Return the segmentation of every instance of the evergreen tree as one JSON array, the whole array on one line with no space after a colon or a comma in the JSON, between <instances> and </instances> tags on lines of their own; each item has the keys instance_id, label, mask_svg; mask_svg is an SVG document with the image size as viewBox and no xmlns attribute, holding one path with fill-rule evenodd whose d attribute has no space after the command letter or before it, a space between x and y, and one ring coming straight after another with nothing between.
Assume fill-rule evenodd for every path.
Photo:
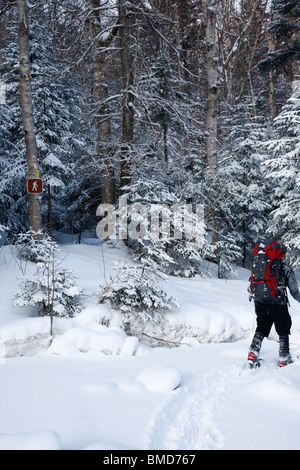
<instances>
[{"instance_id":1,"label":"evergreen tree","mask_svg":"<svg viewBox=\"0 0 300 470\"><path fill-rule=\"evenodd\" d=\"M260 65L263 70L267 69L283 67L289 62L298 61L300 57L299 20L300 14L299 0L272 0L272 10L274 17L269 26L269 29L274 38L278 41L279 47L273 52L269 52L268 56L261 61Z\"/></svg>"},{"instance_id":2,"label":"evergreen tree","mask_svg":"<svg viewBox=\"0 0 300 470\"><path fill-rule=\"evenodd\" d=\"M65 64L58 60L55 48L54 34L48 30L47 16L38 9L32 11L31 21L32 25L31 39L32 83L34 106L34 119L36 130L38 154L45 191L44 195L43 216L46 224L49 210L48 197L51 193L52 222L57 230L65 225L63 220L70 201L67 191L72 183L76 185L76 168L82 154L85 143L81 128L82 112L81 91L79 81L73 73L72 81L69 73L65 73ZM16 233L28 226L26 182L27 173L26 166L26 157L19 102L18 82L19 78L17 33L15 19L8 26L6 43L1 52L3 58L0 68L1 75L6 87L6 104L0 106L1 125L0 132L1 147L0 152L0 172L1 184L0 188L1 214L1 221L5 224L9 223L12 233Z\"/></svg>"},{"instance_id":3,"label":"evergreen tree","mask_svg":"<svg viewBox=\"0 0 300 470\"><path fill-rule=\"evenodd\" d=\"M81 291L79 287L75 285L75 279L71 270L61 266L62 261L56 258L56 254L60 251L57 243L48 236L43 233L37 241L36 236L36 232L30 231L19 235L16 244L18 252L18 256L24 260L36 263L36 271L31 275L24 274L14 298L14 306L38 306L38 310L37 314L41 316L47 315L51 317L56 316L72 316L81 310L81 306L78 301L78 297Z\"/></svg>"},{"instance_id":4,"label":"evergreen tree","mask_svg":"<svg viewBox=\"0 0 300 470\"><path fill-rule=\"evenodd\" d=\"M268 217L272 209L271 200L271 185L262 170L262 164L269 156L265 149L262 149L263 142L269 138L272 133L272 126L265 123L263 119L260 124L258 116L255 125L252 121L251 114L248 106L242 104L231 109L230 126L227 147L219 168L220 187L219 198L221 198L222 228L221 233L224 243L228 236L236 242L232 246L221 250L222 253L227 253L231 261L241 260L244 267L248 266L252 259L253 243L261 234L266 232L268 225Z\"/></svg>"},{"instance_id":5,"label":"evergreen tree","mask_svg":"<svg viewBox=\"0 0 300 470\"><path fill-rule=\"evenodd\" d=\"M81 124L82 108L81 104L80 87L75 75L72 82L69 74L65 72L65 65L58 60L54 47L54 37L48 31L46 19L42 22L40 17L33 17L32 48L32 72L33 94L35 105L35 117L38 150L42 176L46 190L44 194L51 198L52 222L58 230L62 225L66 206L70 201L65 191L70 181L74 181L76 173L76 158L78 159L84 146L82 135L77 135ZM45 219L50 206L44 205L44 215Z\"/></svg>"},{"instance_id":6,"label":"evergreen tree","mask_svg":"<svg viewBox=\"0 0 300 470\"><path fill-rule=\"evenodd\" d=\"M136 321L140 321L145 322L151 320L157 321L161 320L164 313L169 311L173 311L178 304L175 298L164 291L161 285L163 279L161 274L152 258L143 256L140 261L135 257L132 258L135 263L126 264L116 263L117 274L108 284L108 286L102 286L101 302L107 302L114 308L119 308L123 315L124 321L130 331Z\"/></svg>"},{"instance_id":7,"label":"evergreen tree","mask_svg":"<svg viewBox=\"0 0 300 470\"><path fill-rule=\"evenodd\" d=\"M266 162L266 167L268 174L274 185L274 192L276 207L273 213L273 222L270 228L271 231L281 237L288 249L289 258L295 267L299 269L300 265L300 212L299 214L300 200L299 194L300 186L300 91L299 80L294 83L294 90L292 95L276 119L275 122L280 137L272 140L267 143L268 149L272 151L274 157Z\"/></svg>"},{"instance_id":8,"label":"evergreen tree","mask_svg":"<svg viewBox=\"0 0 300 470\"><path fill-rule=\"evenodd\" d=\"M183 216L178 218L176 222L181 226L174 227L174 207L179 204L183 206L189 204L194 206L198 203L202 203L201 194L201 184L196 184L196 174L200 174L199 153L202 145L203 135L197 116L199 116L199 103L193 97L191 89L191 83L181 77L175 65L174 59L168 48L159 49L157 56L144 66L138 82L135 105L137 113L136 119L135 156L132 167L132 182L125 189L128 197L128 201L147 204L149 214L153 205L164 214L165 220L169 221L169 234L156 238L150 237L146 242L150 250L158 249L161 253L161 268L165 273L189 276L199 271L199 263L203 258L203 252L191 249L189 241L183 230ZM140 255L146 253L145 246ZM179 240L174 233L180 233ZM157 233L161 229L157 225ZM193 186L194 192L190 191ZM169 261L166 260L166 253Z\"/></svg>"},{"instance_id":9,"label":"evergreen tree","mask_svg":"<svg viewBox=\"0 0 300 470\"><path fill-rule=\"evenodd\" d=\"M19 68L18 63L19 59L17 30L16 25L16 17L13 13L12 20L6 24L6 35L2 45L0 67L0 74L5 86L5 103L0 106L0 140L1 144L0 149L0 200L1 206L0 217L0 221L10 227L12 233L16 233L28 225L26 186L26 173L27 175L25 146L22 129L22 122L19 101Z\"/></svg>"}]
</instances>

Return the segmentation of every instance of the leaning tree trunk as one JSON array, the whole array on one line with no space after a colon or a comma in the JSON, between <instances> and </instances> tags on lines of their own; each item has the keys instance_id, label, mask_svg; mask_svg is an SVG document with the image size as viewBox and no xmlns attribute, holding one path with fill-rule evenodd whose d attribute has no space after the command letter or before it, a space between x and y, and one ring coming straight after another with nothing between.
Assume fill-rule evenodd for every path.
<instances>
[{"instance_id":1,"label":"leaning tree trunk","mask_svg":"<svg viewBox=\"0 0 300 470\"><path fill-rule=\"evenodd\" d=\"M39 174L39 168L37 147L33 116L33 106L31 82L30 67L29 27L28 5L27 0L17 0L19 33L19 52L20 74L19 84L20 94L20 102L22 117L23 128L25 139L27 164L28 170L28 178L36 178ZM41 231L41 214L42 198L41 194L29 194L29 224L31 229L35 232Z\"/></svg>"}]
</instances>

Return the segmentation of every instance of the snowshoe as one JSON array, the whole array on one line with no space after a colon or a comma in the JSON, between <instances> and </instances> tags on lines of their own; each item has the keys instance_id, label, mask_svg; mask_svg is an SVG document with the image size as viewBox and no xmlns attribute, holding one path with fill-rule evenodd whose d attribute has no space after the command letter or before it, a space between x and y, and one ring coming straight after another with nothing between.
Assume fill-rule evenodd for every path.
<instances>
[{"instance_id":1,"label":"snowshoe","mask_svg":"<svg viewBox=\"0 0 300 470\"><path fill-rule=\"evenodd\" d=\"M249 352L248 357L248 364L251 369L254 368L260 367L260 361L257 355L253 352Z\"/></svg>"},{"instance_id":2,"label":"snowshoe","mask_svg":"<svg viewBox=\"0 0 300 470\"><path fill-rule=\"evenodd\" d=\"M284 367L292 363L293 362L291 357L289 356L285 358L280 358L278 362L278 367Z\"/></svg>"}]
</instances>

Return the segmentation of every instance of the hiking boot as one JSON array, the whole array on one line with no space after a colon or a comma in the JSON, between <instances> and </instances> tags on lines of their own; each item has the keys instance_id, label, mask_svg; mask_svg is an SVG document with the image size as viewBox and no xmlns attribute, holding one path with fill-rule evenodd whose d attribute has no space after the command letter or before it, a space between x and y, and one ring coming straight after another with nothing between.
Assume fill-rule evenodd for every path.
<instances>
[{"instance_id":1,"label":"hiking boot","mask_svg":"<svg viewBox=\"0 0 300 470\"><path fill-rule=\"evenodd\" d=\"M250 351L248 355L248 363L251 368L255 367L259 367L260 364L259 361L258 357L254 352Z\"/></svg>"},{"instance_id":2,"label":"hiking boot","mask_svg":"<svg viewBox=\"0 0 300 470\"><path fill-rule=\"evenodd\" d=\"M291 357L290 355L286 357L283 357L279 358L278 367L284 367L293 362Z\"/></svg>"},{"instance_id":3,"label":"hiking boot","mask_svg":"<svg viewBox=\"0 0 300 470\"><path fill-rule=\"evenodd\" d=\"M262 342L264 338L263 334L259 332L255 332L255 333L250 346L249 349L249 351L256 355L257 357L258 358L262 343Z\"/></svg>"}]
</instances>

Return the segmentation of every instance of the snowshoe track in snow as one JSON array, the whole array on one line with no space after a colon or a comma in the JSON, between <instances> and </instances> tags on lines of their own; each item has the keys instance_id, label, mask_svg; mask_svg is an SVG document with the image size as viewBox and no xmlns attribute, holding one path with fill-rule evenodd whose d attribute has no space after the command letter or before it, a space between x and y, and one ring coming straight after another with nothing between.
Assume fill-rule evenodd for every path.
<instances>
[{"instance_id":1,"label":"snowshoe track in snow","mask_svg":"<svg viewBox=\"0 0 300 470\"><path fill-rule=\"evenodd\" d=\"M274 373L275 366L258 368L255 373L248 367L231 366L224 369L203 373L195 372L193 378L185 385L170 393L164 403L158 408L148 429L149 437L149 449L156 450L220 450L224 448L224 437L218 428L218 412L221 408L225 399L236 386L255 381L260 377Z\"/></svg>"},{"instance_id":2,"label":"snowshoe track in snow","mask_svg":"<svg viewBox=\"0 0 300 470\"><path fill-rule=\"evenodd\" d=\"M222 400L223 396L231 385L233 380L237 380L240 369L233 366L232 368L216 372L200 374L196 372L190 384L180 388L168 396L166 401L157 411L156 415L150 428L151 439L150 448L158 450L163 449L177 450L184 449L198 449L202 450L209 449L222 449L223 445L223 435L218 431L215 421L215 413L216 409Z\"/></svg>"}]
</instances>

